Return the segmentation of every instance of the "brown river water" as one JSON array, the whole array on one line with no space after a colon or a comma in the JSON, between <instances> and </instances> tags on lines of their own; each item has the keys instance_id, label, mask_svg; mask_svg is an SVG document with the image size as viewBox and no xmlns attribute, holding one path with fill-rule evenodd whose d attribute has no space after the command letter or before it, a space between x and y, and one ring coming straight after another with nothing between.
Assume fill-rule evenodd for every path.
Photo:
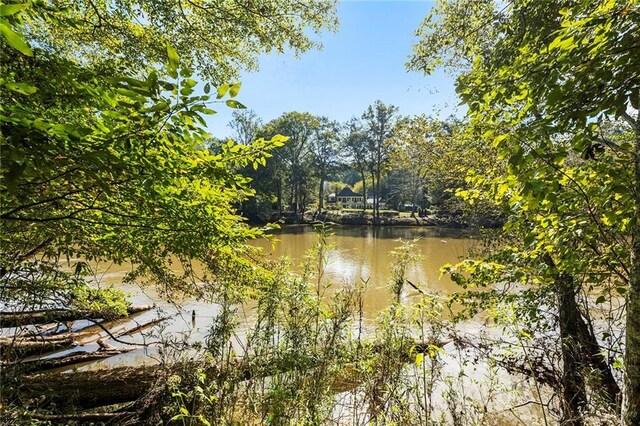
<instances>
[{"instance_id":1,"label":"brown river water","mask_svg":"<svg viewBox=\"0 0 640 426\"><path fill-rule=\"evenodd\" d=\"M440 277L440 269L444 264L458 262L475 242L468 233L458 230L424 227L340 227L333 230L335 235L328 240L334 246L327 255L326 277L337 285L354 284L362 280L368 280L367 290L364 296L364 317L371 318L390 304L390 293L387 285L391 279L391 267L392 259L389 253L401 245L400 239L407 241L418 239L415 244L421 258L409 272L407 278L413 283L427 290L449 293L459 289L447 276ZM287 256L296 264L301 262L305 253L318 239L309 226L292 226L284 229L275 235L278 242L273 251L267 241L258 241L257 245L261 246L274 257Z\"/></svg>"},{"instance_id":2,"label":"brown river water","mask_svg":"<svg viewBox=\"0 0 640 426\"><path fill-rule=\"evenodd\" d=\"M399 240L409 241L417 238L416 247L422 257L408 273L408 280L426 290L450 293L459 288L447 277L440 277L440 269L442 265L460 260L475 242L468 232L457 230L428 227L336 227L329 242L333 247L328 251L325 278L337 287L354 284L362 280L368 280L367 288L364 294L364 320L371 320L390 303L391 296L387 285L391 278L391 258L389 253L401 244ZM163 335L184 336L190 341L204 340L213 319L219 311L218 305L190 299L175 301L166 300L150 286L142 288L132 284L123 283L124 276L131 270L131 266L100 263L91 265L94 271L93 282L101 286L111 286L125 291L133 304L156 304L157 310L135 315L129 321L141 324L157 317L170 318L162 323ZM289 257L295 271L303 260L306 253L317 241L317 237L310 226L288 226L274 232L275 244L265 239L252 242L272 258ZM75 366L74 369L97 368L153 362L157 355L155 349L142 349L83 366ZM139 334L131 336L122 336L120 340L136 343L158 341L158 336ZM97 343L89 343L64 353L97 349ZM240 313L246 324L251 322L250 313L241 308ZM409 287L403 295L409 298L417 293ZM89 324L77 322L73 328L77 329ZM107 336L96 327L102 338ZM196 314L194 321L191 314L194 310ZM61 356L61 352L49 356Z\"/></svg>"},{"instance_id":3,"label":"brown river water","mask_svg":"<svg viewBox=\"0 0 640 426\"><path fill-rule=\"evenodd\" d=\"M407 278L421 288L431 292L450 294L460 289L446 276L440 277L441 265L460 261L478 241L466 231L426 227L337 227L328 242L334 246L328 251L325 278L337 287L354 284L361 280L369 280L364 296L364 320L369 323L390 303L391 297L388 283L391 279L390 265L392 261L389 253L402 243L398 240L409 241L417 238L416 249L422 257L409 271ZM167 319L161 323L161 334L156 328L132 335L121 336L118 342L108 341L118 347L147 343L149 347L129 346L133 351L106 359L60 369L64 371L95 370L117 366L150 364L161 361L167 352L171 358L171 350L159 350L160 335L193 342L205 340L213 320L219 313L219 305L188 299L177 302L165 300L150 286L142 288L135 285L122 283L124 276L131 270L130 266L101 263L92 265L95 272L94 285L111 286L125 291L133 304L154 304L158 308L121 320L121 325L127 328L161 317ZM526 419L534 424L540 424L541 414L539 408L526 406L518 412L519 418L501 414L512 410L507 408L526 398L531 399L532 391L526 381L515 380L503 371L495 375L487 364L477 361L467 365L470 359L462 358L447 344L442 359L444 363L443 373L449 377L463 377L467 393L480 400L486 397L483 387L489 382L502 387L492 398L497 414L492 416L490 424L507 425ZM317 241L317 237L310 226L289 226L274 232L275 246L266 239L253 242L273 258L288 256L296 271L308 251ZM98 327L94 327L97 334L93 340L75 348L48 355L54 357L73 352L98 350L97 339L108 336ZM238 342L242 341L251 320L251 308L242 306L239 310L241 324L236 328ZM480 332L481 323L472 321L458 326L465 332L475 334ZM417 291L406 287L402 295L404 303L410 304ZM446 407L443 397L437 396L435 406ZM73 326L74 330L90 325L79 320ZM185 357L179 344L172 354ZM444 390L442 382L435 394L440 395ZM348 407L348 403L340 403L340 407ZM193 310L197 314L192 318Z\"/></svg>"}]
</instances>

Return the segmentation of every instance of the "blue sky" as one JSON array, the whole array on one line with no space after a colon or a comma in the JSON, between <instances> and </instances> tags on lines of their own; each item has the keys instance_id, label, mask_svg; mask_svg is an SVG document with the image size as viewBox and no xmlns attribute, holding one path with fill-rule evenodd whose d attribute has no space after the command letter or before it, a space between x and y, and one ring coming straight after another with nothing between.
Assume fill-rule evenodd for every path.
<instances>
[{"instance_id":1,"label":"blue sky","mask_svg":"<svg viewBox=\"0 0 640 426\"><path fill-rule=\"evenodd\" d=\"M237 99L253 110L266 122L288 111L308 112L344 122L354 116L358 116L377 99L398 106L402 115L421 114L447 116L453 113L460 115L454 90L453 78L440 72L428 77L416 72L407 72L405 66L415 41L414 32L433 5L433 1L343 1L338 4L340 26L337 33L323 33L319 38L324 45L323 50L307 52L297 59L291 53L266 55L260 58L260 71L253 73L244 73L241 77L243 87ZM210 121L210 131L217 136L227 136L231 133L226 126L232 113L221 106Z\"/></svg>"}]
</instances>

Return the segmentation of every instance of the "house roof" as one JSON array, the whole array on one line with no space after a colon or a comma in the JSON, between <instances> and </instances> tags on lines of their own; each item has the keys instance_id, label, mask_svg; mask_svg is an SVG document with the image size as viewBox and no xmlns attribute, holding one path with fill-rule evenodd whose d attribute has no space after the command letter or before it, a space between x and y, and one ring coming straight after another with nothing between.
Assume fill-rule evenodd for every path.
<instances>
[{"instance_id":1,"label":"house roof","mask_svg":"<svg viewBox=\"0 0 640 426\"><path fill-rule=\"evenodd\" d=\"M357 196L362 197L362 194L355 193L352 189L348 187L345 187L336 195L340 197L351 196Z\"/></svg>"}]
</instances>

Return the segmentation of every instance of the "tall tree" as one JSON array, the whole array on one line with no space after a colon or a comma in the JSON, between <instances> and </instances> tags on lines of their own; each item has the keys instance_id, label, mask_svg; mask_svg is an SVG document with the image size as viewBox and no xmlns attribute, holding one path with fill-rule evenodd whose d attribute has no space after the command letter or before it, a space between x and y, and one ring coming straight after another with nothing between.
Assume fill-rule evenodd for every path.
<instances>
[{"instance_id":1,"label":"tall tree","mask_svg":"<svg viewBox=\"0 0 640 426\"><path fill-rule=\"evenodd\" d=\"M494 218L497 212L488 205L475 204L473 208L461 202L460 198L454 196L456 190L463 190L467 187L466 179L470 170L484 174L490 172L497 173L500 162L495 161L496 152L491 145L487 144L476 134L468 132L467 123L453 117L443 120L428 117L424 115L405 117L398 120L391 143L391 169L396 170L404 170L406 182L410 184L409 199L417 196L423 191L429 194L430 200L445 209L458 211L466 208L470 215L482 219Z\"/></svg>"},{"instance_id":2,"label":"tall tree","mask_svg":"<svg viewBox=\"0 0 640 426\"><path fill-rule=\"evenodd\" d=\"M289 112L265 125L264 134L270 137L277 135L284 135L289 138L286 145L274 151L274 155L278 157L287 167L287 177L290 191L289 204L296 216L304 211L307 199L309 179L312 174L309 165L310 150L320 128L320 122L318 118L308 113Z\"/></svg>"},{"instance_id":3,"label":"tall tree","mask_svg":"<svg viewBox=\"0 0 640 426\"><path fill-rule=\"evenodd\" d=\"M344 139L344 146L353 167L357 170L361 177L363 194L365 202L363 204L363 211L366 210L367 190L366 179L367 181L367 173L369 169L369 164L367 158L367 150L366 135L359 120L356 118L352 118L347 124L347 133Z\"/></svg>"},{"instance_id":4,"label":"tall tree","mask_svg":"<svg viewBox=\"0 0 640 426\"><path fill-rule=\"evenodd\" d=\"M426 179L429 172L429 166L428 162L432 157L433 149L426 116L418 117L403 117L398 121L394 130L394 136L391 140L391 147L390 160L392 169L398 171L402 177L400 181L402 190L403 200L408 196L412 204L411 214L414 219L416 208L420 197L424 192L427 183Z\"/></svg>"},{"instance_id":5,"label":"tall tree","mask_svg":"<svg viewBox=\"0 0 640 426\"><path fill-rule=\"evenodd\" d=\"M386 105L379 100L369 107L362 116L363 124L366 133L367 153L372 181L373 191L373 199L374 221L380 221L380 209L381 179L389 161L390 145L389 141L393 134L394 127L398 108L392 105Z\"/></svg>"},{"instance_id":6,"label":"tall tree","mask_svg":"<svg viewBox=\"0 0 640 426\"><path fill-rule=\"evenodd\" d=\"M253 110L245 109L232 111L232 120L228 123L234 132L232 136L235 142L244 145L249 145L257 139L263 125L262 121Z\"/></svg>"},{"instance_id":7,"label":"tall tree","mask_svg":"<svg viewBox=\"0 0 640 426\"><path fill-rule=\"evenodd\" d=\"M311 162L313 166L314 173L318 178L319 182L318 193L318 212L322 211L324 204L324 194L325 184L330 173L334 171L339 164L340 158L339 142L341 137L339 124L335 121L331 121L325 117L320 117L320 125L312 142L310 151L311 155Z\"/></svg>"}]
</instances>

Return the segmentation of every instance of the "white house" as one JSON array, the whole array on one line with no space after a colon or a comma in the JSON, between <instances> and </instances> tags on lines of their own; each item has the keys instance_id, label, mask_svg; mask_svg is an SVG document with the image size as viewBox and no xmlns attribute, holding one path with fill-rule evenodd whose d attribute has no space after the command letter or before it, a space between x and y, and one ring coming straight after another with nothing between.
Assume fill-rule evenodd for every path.
<instances>
[{"instance_id":1,"label":"white house","mask_svg":"<svg viewBox=\"0 0 640 426\"><path fill-rule=\"evenodd\" d=\"M349 208L362 209L364 206L364 196L360 194L356 193L349 187L344 187L336 196L336 202L344 208Z\"/></svg>"}]
</instances>

